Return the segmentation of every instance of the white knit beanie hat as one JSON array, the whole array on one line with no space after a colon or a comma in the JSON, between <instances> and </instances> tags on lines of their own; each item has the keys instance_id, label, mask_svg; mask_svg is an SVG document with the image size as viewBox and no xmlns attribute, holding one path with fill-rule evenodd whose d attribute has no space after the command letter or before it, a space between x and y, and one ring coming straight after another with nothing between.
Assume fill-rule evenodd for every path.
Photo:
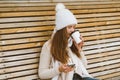
<instances>
[{"instance_id":1,"label":"white knit beanie hat","mask_svg":"<svg viewBox=\"0 0 120 80\"><path fill-rule=\"evenodd\" d=\"M55 29L58 30L62 29L69 25L73 24L77 24L77 21L75 17L71 11L65 8L65 7L62 3L58 3L56 6L56 16L55 25L56 23Z\"/></svg>"}]
</instances>

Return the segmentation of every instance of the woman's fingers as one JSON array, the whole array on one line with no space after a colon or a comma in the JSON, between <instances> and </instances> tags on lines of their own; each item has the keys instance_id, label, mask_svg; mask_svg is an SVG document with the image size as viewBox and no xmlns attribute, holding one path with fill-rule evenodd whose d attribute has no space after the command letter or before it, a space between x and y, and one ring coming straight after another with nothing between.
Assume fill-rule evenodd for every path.
<instances>
[{"instance_id":1,"label":"woman's fingers","mask_svg":"<svg viewBox=\"0 0 120 80\"><path fill-rule=\"evenodd\" d=\"M66 66L65 73L69 72L74 70L74 68Z\"/></svg>"},{"instance_id":2,"label":"woman's fingers","mask_svg":"<svg viewBox=\"0 0 120 80\"><path fill-rule=\"evenodd\" d=\"M80 37L83 42L84 42L84 37L83 39L82 34Z\"/></svg>"},{"instance_id":3,"label":"woman's fingers","mask_svg":"<svg viewBox=\"0 0 120 80\"><path fill-rule=\"evenodd\" d=\"M64 72L67 73L74 70L74 68L70 67L65 64L61 64L63 65L60 65L59 70L60 72Z\"/></svg>"}]
</instances>

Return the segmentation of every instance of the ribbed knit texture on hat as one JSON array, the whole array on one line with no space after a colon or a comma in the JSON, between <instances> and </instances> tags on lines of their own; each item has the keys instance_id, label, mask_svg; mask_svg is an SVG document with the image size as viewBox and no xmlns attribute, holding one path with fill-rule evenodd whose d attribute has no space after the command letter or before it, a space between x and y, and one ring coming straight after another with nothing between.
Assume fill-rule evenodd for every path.
<instances>
[{"instance_id":1,"label":"ribbed knit texture on hat","mask_svg":"<svg viewBox=\"0 0 120 80\"><path fill-rule=\"evenodd\" d=\"M56 9L56 17L55 21L56 27L55 25L56 30L59 30L64 28L69 25L73 24L77 24L77 21L75 17L71 11L65 8L64 4L60 3L59 2L56 6L55 11Z\"/></svg>"}]
</instances>

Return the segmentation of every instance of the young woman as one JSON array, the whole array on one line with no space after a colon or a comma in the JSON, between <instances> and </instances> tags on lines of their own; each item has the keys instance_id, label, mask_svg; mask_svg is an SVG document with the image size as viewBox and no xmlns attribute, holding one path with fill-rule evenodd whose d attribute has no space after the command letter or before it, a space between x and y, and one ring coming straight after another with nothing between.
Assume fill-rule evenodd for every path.
<instances>
[{"instance_id":1,"label":"young woman","mask_svg":"<svg viewBox=\"0 0 120 80\"><path fill-rule=\"evenodd\" d=\"M39 77L42 79L61 80L72 80L74 72L78 73L78 74L86 80L96 80L98 79L94 79L87 71L85 67L87 65L87 61L85 57L83 51L82 53L83 40L82 36L80 37L82 40L82 42L78 44L71 38L71 34L74 30L75 32L75 27L77 23L77 21L75 17L72 12L71 13L68 9L67 10L63 4L59 3L58 5L57 3L56 9L57 13L56 14L56 25L52 36L50 40L49 40L43 45L40 56L40 60L39 69L38 74L39 72ZM69 64L75 64L71 66Z\"/></svg>"}]
</instances>

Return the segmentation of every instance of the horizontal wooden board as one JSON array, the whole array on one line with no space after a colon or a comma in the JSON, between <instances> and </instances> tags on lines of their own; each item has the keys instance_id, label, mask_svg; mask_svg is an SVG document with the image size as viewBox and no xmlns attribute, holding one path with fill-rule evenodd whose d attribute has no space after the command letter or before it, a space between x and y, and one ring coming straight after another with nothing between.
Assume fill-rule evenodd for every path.
<instances>
[{"instance_id":1,"label":"horizontal wooden board","mask_svg":"<svg viewBox=\"0 0 120 80\"><path fill-rule=\"evenodd\" d=\"M23 70L27 70L26 69L28 70L36 68L37 70L38 66L37 64L29 64L27 65L20 66L8 68L0 69L0 74L4 74L12 72L14 72L14 73L19 71L19 72Z\"/></svg>"},{"instance_id":2,"label":"horizontal wooden board","mask_svg":"<svg viewBox=\"0 0 120 80\"><path fill-rule=\"evenodd\" d=\"M18 7L25 6L39 6L37 5L42 6L51 6L57 4L55 3L42 3L42 4L36 1L34 2L30 2L28 5L28 1L23 2L25 1L21 2L23 1L19 2L21 1L16 2L18 1L14 2L16 1L11 2L7 1L9 2L1 1L0 4L1 4L0 7L7 6L5 7L13 6L20 6ZM79 4L84 5L91 5L89 4L93 5L97 4L95 5L102 4L107 4L105 5L109 4L113 4L120 3L120 1L118 0L116 1L118 2L114 1L109 1L111 0L107 1L97 1L99 2L95 1L91 1L93 2L86 0L89 2L83 1L76 2L68 3L63 3L66 5L81 5ZM20 5L18 5L18 4L19 4Z\"/></svg>"},{"instance_id":3,"label":"horizontal wooden board","mask_svg":"<svg viewBox=\"0 0 120 80\"><path fill-rule=\"evenodd\" d=\"M53 30L54 26L42 26L40 27L33 27L19 28L13 28L5 29L1 29L1 33L0 34L12 34L19 33L29 32L33 32L37 31L35 32L49 30ZM120 27L119 25L111 25L103 26L99 26L95 27L97 26L92 27L88 27L78 28L79 26L80 25L75 26L81 31L80 32L94 31L102 30L113 29L119 29Z\"/></svg>"},{"instance_id":4,"label":"horizontal wooden board","mask_svg":"<svg viewBox=\"0 0 120 80\"><path fill-rule=\"evenodd\" d=\"M38 63L38 58L34 58L32 59L20 60L16 61L18 60L12 62L2 63L0 64L0 68L5 68L18 66L31 64Z\"/></svg>"},{"instance_id":5,"label":"horizontal wooden board","mask_svg":"<svg viewBox=\"0 0 120 80\"><path fill-rule=\"evenodd\" d=\"M105 43L99 44L88 46L85 47L84 50L95 49L100 49L113 46L120 46L120 42L113 42L115 43L112 42L110 43Z\"/></svg>"},{"instance_id":6,"label":"horizontal wooden board","mask_svg":"<svg viewBox=\"0 0 120 80\"><path fill-rule=\"evenodd\" d=\"M1 27L0 28L14 28L12 27L16 28L23 27L23 28L29 26L30 27L37 26L41 26L45 25L43 26L48 25L52 25L53 28L54 24L54 21L40 21L42 22L38 21L40 22L28 22L24 23L26 22L22 23L12 23L4 24L0 24ZM100 26L107 25L120 24L119 18L117 21L117 19L115 20L111 21L113 20L103 21L96 22L98 21L94 22L90 22L85 24L84 23L80 23L76 26L79 27L83 27L87 26L85 27L92 26ZM78 21L79 23L79 18ZM97 19L97 18L96 17L96 19Z\"/></svg>"},{"instance_id":7,"label":"horizontal wooden board","mask_svg":"<svg viewBox=\"0 0 120 80\"><path fill-rule=\"evenodd\" d=\"M42 80L40 79L39 79L37 73L35 74L26 76L20 77L9 79L10 80Z\"/></svg>"},{"instance_id":8,"label":"horizontal wooden board","mask_svg":"<svg viewBox=\"0 0 120 80\"><path fill-rule=\"evenodd\" d=\"M33 43L23 44L15 45L7 46L3 46L2 48L3 52L4 50L8 50L21 49L27 48L38 47L42 46L44 42L36 42L38 43Z\"/></svg>"},{"instance_id":9,"label":"horizontal wooden board","mask_svg":"<svg viewBox=\"0 0 120 80\"><path fill-rule=\"evenodd\" d=\"M98 70L101 69L101 71L100 72L97 72L98 74L97 76L95 76L96 75L96 73L92 73L91 75L95 76L95 77L99 78L99 79L106 80L108 79L108 80L110 80L116 76L118 76L116 77L116 80L119 80L119 69L117 69L118 67L117 68L115 66L114 69L109 70L110 67L112 66L109 66L109 67L108 66L105 66L101 68L95 68L98 69ZM108 69L105 70L102 70L108 67ZM103 73L103 72L105 72ZM113 80L115 80L113 79ZM116 68L116 69L115 69ZM101 72L102 72L102 73ZM117 78L118 78L118 79Z\"/></svg>"},{"instance_id":10,"label":"horizontal wooden board","mask_svg":"<svg viewBox=\"0 0 120 80\"><path fill-rule=\"evenodd\" d=\"M91 37L89 36L84 37L85 36L83 36L85 40L85 41L88 40L98 40L103 39L112 38L119 37L120 35L119 33L114 33L112 34L107 34L102 36L100 35L95 35Z\"/></svg>"},{"instance_id":11,"label":"horizontal wooden board","mask_svg":"<svg viewBox=\"0 0 120 80\"><path fill-rule=\"evenodd\" d=\"M109 78L111 79L112 77L119 76L115 79L117 80L119 80L120 78L119 79L120 74L119 72L115 72L115 73L110 74L98 77L98 78L106 80L108 78ZM113 79L114 80L114 78ZM118 78L118 79L117 79L117 78Z\"/></svg>"},{"instance_id":12,"label":"horizontal wooden board","mask_svg":"<svg viewBox=\"0 0 120 80\"><path fill-rule=\"evenodd\" d=\"M88 55L92 54L95 54L105 52L109 51L118 50L120 49L120 46L112 46L114 47L110 46L112 47L107 47L99 49L87 50L89 51L82 49L86 52L84 52L86 55L90 54Z\"/></svg>"},{"instance_id":13,"label":"horizontal wooden board","mask_svg":"<svg viewBox=\"0 0 120 80\"><path fill-rule=\"evenodd\" d=\"M36 10L42 10L45 11L45 10L54 10L54 8L55 6L51 6L50 8L49 6L40 6L40 5L35 5L35 6L27 6L25 7L23 6L23 7L21 6L21 7L6 7L6 6L3 6L2 8L0 8L0 12L8 12L9 11L10 12L10 11L33 11L33 10L36 11ZM110 4L105 5L105 4L98 4L95 6L95 5L76 5L74 6L73 5L71 6L71 5L67 5L67 8L69 8L69 9L92 9L95 8L95 9L98 9L98 8L117 8L118 7L119 8L120 6L119 3L113 4L111 6ZM24 7L24 8L23 7Z\"/></svg>"},{"instance_id":14,"label":"horizontal wooden board","mask_svg":"<svg viewBox=\"0 0 120 80\"><path fill-rule=\"evenodd\" d=\"M11 56L5 57L0 58L0 62L6 62L19 60L29 59L34 58L38 58L39 57L39 53L34 53L30 54L27 54L15 56Z\"/></svg>"},{"instance_id":15,"label":"horizontal wooden board","mask_svg":"<svg viewBox=\"0 0 120 80\"><path fill-rule=\"evenodd\" d=\"M119 63L115 63L117 64L112 64L104 66L96 67L97 68L88 69L88 72L92 74L92 73L99 72L104 72L105 70L109 70L114 68L114 69L119 67L120 65Z\"/></svg>"},{"instance_id":16,"label":"horizontal wooden board","mask_svg":"<svg viewBox=\"0 0 120 80\"><path fill-rule=\"evenodd\" d=\"M37 2L42 3L46 2L44 3L51 2L50 0L40 0L38 1L34 0L36 1L32 0L19 0L21 1L17 0L10 0L12 1L6 0L1 0L0 3L28 3L26 2L32 3Z\"/></svg>"},{"instance_id":17,"label":"horizontal wooden board","mask_svg":"<svg viewBox=\"0 0 120 80\"><path fill-rule=\"evenodd\" d=\"M88 33L87 32L83 33L83 36L91 36L98 35L102 36L106 34L117 33L119 33L120 31L120 29L114 29L116 30L112 29L114 30L106 30L102 31L104 30L100 31L95 31L97 32L93 31Z\"/></svg>"},{"instance_id":18,"label":"horizontal wooden board","mask_svg":"<svg viewBox=\"0 0 120 80\"><path fill-rule=\"evenodd\" d=\"M94 20L98 21L101 20L99 21L106 20L110 20L119 19L119 12L115 12L117 13L102 13L98 14L100 13L94 14L95 13L91 14L80 14L82 15L77 14L75 15L79 22L81 21L87 21L87 22L92 20L96 21ZM49 15L45 16L39 16L35 17L37 16L31 17L32 16L26 17L17 17L11 18L13 17L9 18L2 18L0 19L0 23L9 22L21 22L25 21L23 22L28 21L37 21L42 20L43 21L50 20L54 20L55 18L55 16L51 15L53 16L47 16ZM115 15L116 18L114 18ZM103 18L98 18L101 17ZM85 19L88 18L90 19ZM82 20L81 19L82 17Z\"/></svg>"},{"instance_id":19,"label":"horizontal wooden board","mask_svg":"<svg viewBox=\"0 0 120 80\"><path fill-rule=\"evenodd\" d=\"M43 20L44 22L46 22L45 20L47 19L47 20L53 20L53 21L55 20L55 17L54 16L45 16L45 17L43 17L41 16L41 17L29 17L29 18L28 17L18 17L18 18L2 18L0 19L1 20L0 23L5 23L6 22L6 23L9 22L9 23L12 22L13 23L14 22L15 23L15 22L23 22L24 21L24 24L25 22L29 22L29 21L37 21L37 22L41 20L41 21ZM119 16L114 16L114 17L110 16L108 18L107 16L104 17L104 15L100 17L94 17L94 16L91 16L90 18L86 19L85 17L81 19L81 17L76 15L76 17L79 23L82 23L82 22L92 22L93 21L117 20L117 19L120 19L120 17ZM6 21L6 20L8 20ZM104 17L104 18L103 18ZM79 18L80 18L80 19ZM84 19L85 18L85 19ZM48 22L48 21L47 22Z\"/></svg>"},{"instance_id":20,"label":"horizontal wooden board","mask_svg":"<svg viewBox=\"0 0 120 80\"><path fill-rule=\"evenodd\" d=\"M31 12L17 12L3 13L4 12L0 13L1 18L2 17L16 17L29 16L40 16L51 15L55 15L55 11L37 11L33 12L29 11ZM88 13L86 14L90 13L88 14L93 13L101 13L105 12L103 13L110 12L119 12L120 10L119 8L115 9L117 8L113 9L99 9L95 10L97 9L88 10L90 9L86 10L73 10L71 11L75 14L81 14L85 13L83 14ZM47 14L48 13L50 14Z\"/></svg>"},{"instance_id":21,"label":"horizontal wooden board","mask_svg":"<svg viewBox=\"0 0 120 80\"><path fill-rule=\"evenodd\" d=\"M3 39L2 44L0 44L1 45L5 45L16 44L24 43L37 42L42 42L47 40L51 37L46 36L48 37L36 37L28 38L16 39L8 40L4 40Z\"/></svg>"},{"instance_id":22,"label":"horizontal wooden board","mask_svg":"<svg viewBox=\"0 0 120 80\"><path fill-rule=\"evenodd\" d=\"M91 68L98 67L111 64L119 63L119 61L120 59L116 59L114 60L106 61L93 64L88 65L87 69L88 68Z\"/></svg>"},{"instance_id":23,"label":"horizontal wooden board","mask_svg":"<svg viewBox=\"0 0 120 80\"><path fill-rule=\"evenodd\" d=\"M118 37L114 38L110 38L106 39L101 39L94 41L88 41L84 42L84 46L87 46L92 45L105 43L112 42L116 42L120 40L120 38Z\"/></svg>"},{"instance_id":24,"label":"horizontal wooden board","mask_svg":"<svg viewBox=\"0 0 120 80\"><path fill-rule=\"evenodd\" d=\"M45 31L43 32L33 32L29 33L31 32L27 33L15 34L8 35L10 34L5 35L1 35L1 39L5 40L6 39L19 39L26 38L39 37L46 36L50 37L50 36L52 33L52 31ZM19 38L18 36L19 34Z\"/></svg>"},{"instance_id":25,"label":"horizontal wooden board","mask_svg":"<svg viewBox=\"0 0 120 80\"><path fill-rule=\"evenodd\" d=\"M108 51L96 54L91 55L93 54L90 55L86 55L86 56L88 60L94 58L104 57L108 56L115 55L119 54L119 48L117 51L117 49L113 51Z\"/></svg>"},{"instance_id":26,"label":"horizontal wooden board","mask_svg":"<svg viewBox=\"0 0 120 80\"><path fill-rule=\"evenodd\" d=\"M18 22L25 22L36 21L40 21L53 20L55 19L55 16L38 16L36 17L21 17L7 18L0 18L0 23L6 23L15 22L13 23ZM78 17L79 17L79 16L78 15ZM7 20L7 21L6 22L6 20Z\"/></svg>"},{"instance_id":27,"label":"horizontal wooden board","mask_svg":"<svg viewBox=\"0 0 120 80\"><path fill-rule=\"evenodd\" d=\"M112 73L119 72L120 70L120 68L115 68L117 69L113 69L100 72L96 73L91 74L95 76L100 76Z\"/></svg>"},{"instance_id":28,"label":"horizontal wooden board","mask_svg":"<svg viewBox=\"0 0 120 80\"><path fill-rule=\"evenodd\" d=\"M107 80L119 80L120 78L120 76L118 75L114 76L112 76L106 79Z\"/></svg>"},{"instance_id":29,"label":"horizontal wooden board","mask_svg":"<svg viewBox=\"0 0 120 80\"><path fill-rule=\"evenodd\" d=\"M101 57L96 59L92 59L88 60L88 62L89 64L93 64L98 62L102 62L111 60L120 58L120 55L113 55L111 56Z\"/></svg>"},{"instance_id":30,"label":"horizontal wooden board","mask_svg":"<svg viewBox=\"0 0 120 80\"><path fill-rule=\"evenodd\" d=\"M11 56L20 55L24 54L23 55L25 54L36 53L40 52L41 48L31 48L27 49L17 50L8 51L5 51L0 53L0 57Z\"/></svg>"},{"instance_id":31,"label":"horizontal wooden board","mask_svg":"<svg viewBox=\"0 0 120 80\"><path fill-rule=\"evenodd\" d=\"M75 0L74 1L87 1L92 2L103 1L104 2L109 1L111 0ZM74 0L63 0L59 1L60 0L52 0L56 2L60 2L63 1L61 2L73 1Z\"/></svg>"},{"instance_id":32,"label":"horizontal wooden board","mask_svg":"<svg viewBox=\"0 0 120 80\"><path fill-rule=\"evenodd\" d=\"M36 74L37 70L38 69L31 69L33 70L28 70L15 73L12 73L1 75L0 79L4 79L9 78L7 79L11 78L14 78L16 76L17 77L29 75L34 74Z\"/></svg>"}]
</instances>

